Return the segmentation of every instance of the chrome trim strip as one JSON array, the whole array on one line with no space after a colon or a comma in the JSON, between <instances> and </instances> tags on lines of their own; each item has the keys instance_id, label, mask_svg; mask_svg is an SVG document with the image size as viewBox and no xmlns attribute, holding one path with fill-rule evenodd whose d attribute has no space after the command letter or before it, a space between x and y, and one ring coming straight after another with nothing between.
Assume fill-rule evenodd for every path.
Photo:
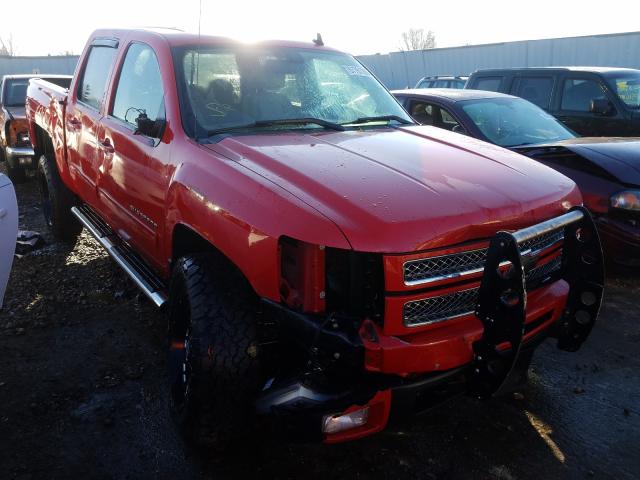
<instances>
[{"instance_id":1,"label":"chrome trim strip","mask_svg":"<svg viewBox=\"0 0 640 480\"><path fill-rule=\"evenodd\" d=\"M168 300L167 295L163 292L150 290L138 273L122 255L115 249L116 245L107 237L102 235L93 225L91 221L83 214L81 210L76 207L72 207L71 211L83 225L96 239L107 252L143 292L158 308L162 307Z\"/></svg>"},{"instance_id":2,"label":"chrome trim strip","mask_svg":"<svg viewBox=\"0 0 640 480\"><path fill-rule=\"evenodd\" d=\"M570 224L581 220L584 216L583 211L575 210L565 214L526 228L511 233L519 244L526 241L558 229L563 228Z\"/></svg>"},{"instance_id":3,"label":"chrome trim strip","mask_svg":"<svg viewBox=\"0 0 640 480\"><path fill-rule=\"evenodd\" d=\"M33 157L35 154L33 148L29 147L6 147L6 151L7 157Z\"/></svg>"}]
</instances>

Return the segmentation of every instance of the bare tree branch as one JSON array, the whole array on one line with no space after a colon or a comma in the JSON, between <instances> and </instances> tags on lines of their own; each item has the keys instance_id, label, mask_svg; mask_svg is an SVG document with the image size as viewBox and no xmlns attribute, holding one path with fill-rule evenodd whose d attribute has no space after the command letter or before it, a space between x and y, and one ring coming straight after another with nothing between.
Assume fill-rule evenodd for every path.
<instances>
[{"instance_id":1,"label":"bare tree branch","mask_svg":"<svg viewBox=\"0 0 640 480\"><path fill-rule=\"evenodd\" d=\"M401 36L401 41L400 50L405 51L429 49L436 47L436 40L434 32L430 30L425 32L422 28L418 29L414 28L410 28L409 30L402 33Z\"/></svg>"},{"instance_id":2,"label":"bare tree branch","mask_svg":"<svg viewBox=\"0 0 640 480\"><path fill-rule=\"evenodd\" d=\"M5 40L0 37L0 55L5 56L15 56L16 52L14 47L12 35L10 33L9 38Z\"/></svg>"}]
</instances>

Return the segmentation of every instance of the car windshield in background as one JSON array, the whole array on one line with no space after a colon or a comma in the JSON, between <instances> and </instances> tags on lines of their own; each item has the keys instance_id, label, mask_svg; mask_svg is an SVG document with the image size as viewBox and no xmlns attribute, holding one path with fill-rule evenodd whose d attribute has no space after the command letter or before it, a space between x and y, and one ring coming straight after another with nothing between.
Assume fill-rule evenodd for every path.
<instances>
[{"instance_id":1,"label":"car windshield in background","mask_svg":"<svg viewBox=\"0 0 640 480\"><path fill-rule=\"evenodd\" d=\"M622 101L628 106L634 108L640 108L640 72L636 72L627 74L607 76L606 79L610 86L617 94Z\"/></svg>"},{"instance_id":2,"label":"car windshield in background","mask_svg":"<svg viewBox=\"0 0 640 480\"><path fill-rule=\"evenodd\" d=\"M348 124L367 117L370 123L377 123L374 118L381 117L380 123L399 121L413 123L396 101L372 75L353 58L345 54L300 48L260 48L242 47L232 48L190 47L174 49L174 59L179 81L179 91L184 127L191 136L203 137L223 131L247 128L297 129L301 128L316 129Z\"/></svg>"},{"instance_id":3,"label":"car windshield in background","mask_svg":"<svg viewBox=\"0 0 640 480\"><path fill-rule=\"evenodd\" d=\"M29 79L20 79L18 80L9 80L5 87L5 97L3 100L4 105L10 107L24 106L26 99L26 95Z\"/></svg>"},{"instance_id":4,"label":"car windshield in background","mask_svg":"<svg viewBox=\"0 0 640 480\"><path fill-rule=\"evenodd\" d=\"M525 100L517 98L491 98L487 99L471 100L461 102L462 108L482 133L490 142L505 147L511 147L537 144L574 138L576 136L552 116L548 114L538 107Z\"/></svg>"}]
</instances>

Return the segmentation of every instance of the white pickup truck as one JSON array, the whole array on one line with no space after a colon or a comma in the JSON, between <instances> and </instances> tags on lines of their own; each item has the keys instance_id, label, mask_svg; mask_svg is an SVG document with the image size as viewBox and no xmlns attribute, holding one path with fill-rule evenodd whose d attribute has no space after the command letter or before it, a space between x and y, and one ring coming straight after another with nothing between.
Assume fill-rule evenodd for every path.
<instances>
[{"instance_id":1,"label":"white pickup truck","mask_svg":"<svg viewBox=\"0 0 640 480\"><path fill-rule=\"evenodd\" d=\"M16 197L12 183L6 175L0 173L0 309L2 308L4 296L12 264L15 248L18 225L18 211Z\"/></svg>"}]
</instances>

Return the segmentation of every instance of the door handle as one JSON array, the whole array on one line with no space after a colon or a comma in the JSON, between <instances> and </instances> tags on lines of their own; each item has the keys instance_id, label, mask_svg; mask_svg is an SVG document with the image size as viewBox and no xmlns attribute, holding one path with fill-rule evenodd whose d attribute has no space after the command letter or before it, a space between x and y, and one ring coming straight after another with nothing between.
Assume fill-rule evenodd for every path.
<instances>
[{"instance_id":1,"label":"door handle","mask_svg":"<svg viewBox=\"0 0 640 480\"><path fill-rule=\"evenodd\" d=\"M99 147L107 153L114 153L115 150L113 146L108 138L105 138L105 139L99 142Z\"/></svg>"}]
</instances>

